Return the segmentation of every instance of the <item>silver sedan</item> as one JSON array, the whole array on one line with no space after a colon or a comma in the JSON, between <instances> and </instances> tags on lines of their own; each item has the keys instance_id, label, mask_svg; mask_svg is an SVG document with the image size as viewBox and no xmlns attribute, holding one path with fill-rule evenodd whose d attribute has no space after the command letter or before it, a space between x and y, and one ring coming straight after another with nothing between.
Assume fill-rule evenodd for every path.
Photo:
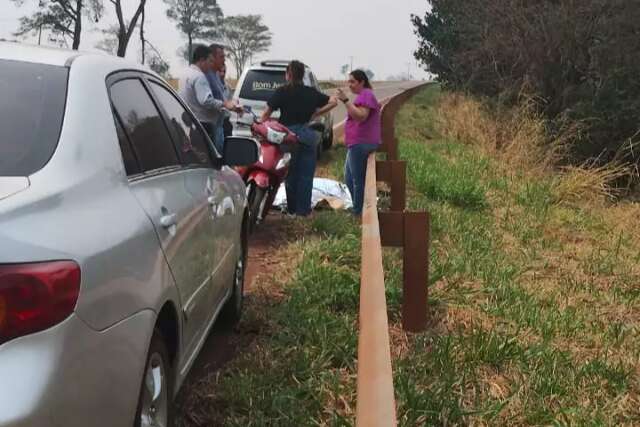
<instances>
[{"instance_id":1,"label":"silver sedan","mask_svg":"<svg viewBox=\"0 0 640 427\"><path fill-rule=\"evenodd\" d=\"M14 43L0 43L0 426L106 426L171 426L171 403L219 313L232 322L240 317L247 246L245 185L230 166L254 163L258 157L256 141L237 138L227 142L226 153L218 154L192 113L160 77L140 66L110 56L28 46Z\"/></svg>"}]
</instances>

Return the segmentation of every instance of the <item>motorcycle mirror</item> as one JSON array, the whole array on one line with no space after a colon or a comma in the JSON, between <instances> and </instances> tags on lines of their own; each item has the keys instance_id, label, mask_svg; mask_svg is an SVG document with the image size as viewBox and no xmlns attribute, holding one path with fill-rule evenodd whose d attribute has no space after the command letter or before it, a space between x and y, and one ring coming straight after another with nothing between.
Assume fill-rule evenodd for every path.
<instances>
[{"instance_id":1,"label":"motorcycle mirror","mask_svg":"<svg viewBox=\"0 0 640 427\"><path fill-rule=\"evenodd\" d=\"M248 166L256 163L259 157L259 147L257 142L253 138L237 137L225 137L223 160L227 166Z\"/></svg>"}]
</instances>

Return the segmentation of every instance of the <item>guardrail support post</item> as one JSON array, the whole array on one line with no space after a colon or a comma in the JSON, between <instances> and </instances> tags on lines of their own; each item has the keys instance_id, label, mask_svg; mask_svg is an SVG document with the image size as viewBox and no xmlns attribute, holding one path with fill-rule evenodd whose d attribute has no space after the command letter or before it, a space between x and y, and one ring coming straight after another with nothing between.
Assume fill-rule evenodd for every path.
<instances>
[{"instance_id":1,"label":"guardrail support post","mask_svg":"<svg viewBox=\"0 0 640 427\"><path fill-rule=\"evenodd\" d=\"M400 105L397 100L392 100L384 107L382 115L382 145L378 151L385 152L387 156L387 160L398 160L398 142L395 136L395 116Z\"/></svg>"},{"instance_id":2,"label":"guardrail support post","mask_svg":"<svg viewBox=\"0 0 640 427\"><path fill-rule=\"evenodd\" d=\"M427 299L429 259L429 216L427 212L405 212L404 217L403 276L403 295L402 318L403 328L407 331L416 332L425 331L427 322Z\"/></svg>"},{"instance_id":3,"label":"guardrail support post","mask_svg":"<svg viewBox=\"0 0 640 427\"><path fill-rule=\"evenodd\" d=\"M404 211L406 207L406 161L396 161L389 160L385 161L376 161L376 168L377 180L390 184L391 208L392 211Z\"/></svg>"},{"instance_id":4,"label":"guardrail support post","mask_svg":"<svg viewBox=\"0 0 640 427\"><path fill-rule=\"evenodd\" d=\"M427 313L429 254L429 216L427 212L390 212L378 212L381 235L382 246L403 248L403 278L402 321L404 330L412 332L418 332L426 330Z\"/></svg>"}]
</instances>

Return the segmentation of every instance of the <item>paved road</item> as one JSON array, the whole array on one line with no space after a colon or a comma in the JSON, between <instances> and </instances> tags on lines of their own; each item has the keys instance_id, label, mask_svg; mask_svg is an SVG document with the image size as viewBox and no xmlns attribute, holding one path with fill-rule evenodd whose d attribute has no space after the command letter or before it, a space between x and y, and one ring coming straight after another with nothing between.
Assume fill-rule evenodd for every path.
<instances>
[{"instance_id":1,"label":"paved road","mask_svg":"<svg viewBox=\"0 0 640 427\"><path fill-rule=\"evenodd\" d=\"M374 91L377 98L381 101L386 98L422 83L422 82L409 81L407 82L382 82L374 84ZM346 111L344 106L340 102L338 106L332 113L334 118L334 125L337 125L346 118ZM332 90L327 92L332 95L336 92ZM354 98L352 94L350 98Z\"/></svg>"}]
</instances>

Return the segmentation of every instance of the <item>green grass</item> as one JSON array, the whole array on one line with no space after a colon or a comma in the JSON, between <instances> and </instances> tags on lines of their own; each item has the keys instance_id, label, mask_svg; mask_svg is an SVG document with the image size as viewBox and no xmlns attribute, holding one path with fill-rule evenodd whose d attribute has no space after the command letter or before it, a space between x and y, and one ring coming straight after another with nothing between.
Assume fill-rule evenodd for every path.
<instances>
[{"instance_id":1,"label":"green grass","mask_svg":"<svg viewBox=\"0 0 640 427\"><path fill-rule=\"evenodd\" d=\"M490 158L479 149L442 138L432 128L427 142L419 129L422 120L434 118L433 110L421 115L421 104L438 100L436 87L416 99L401 115L398 126L401 130L401 153L409 162L409 178L416 193L410 203L411 208L429 210L433 229L431 292L432 303L443 307L438 313L457 314L461 319L435 319L446 331L414 340L414 348L396 367L396 382L403 384L411 377L412 387L404 385L398 399L402 404L400 411L404 425L484 424L489 425L615 425L640 423L637 399L639 388L637 376L638 351L638 304L628 304L627 308L637 315L630 325L618 321L608 326L598 314L598 310L614 310L627 301L616 297L616 289L627 289L624 279L637 278L630 267L633 261L623 254L624 236L616 235L613 241L604 240L561 265L567 241L576 229L582 234L610 232L611 224L603 224L587 211L575 210L565 213L562 234L556 235L551 227L563 208L552 205L552 177L533 179L524 174L506 174L498 159ZM501 378L509 392L499 396L491 390L492 379L487 377L487 371ZM596 286L589 289L590 281L609 282L614 291ZM618 403L627 399L636 402L620 408ZM573 288L563 288L563 280L573 281ZM416 411L418 407L432 409L424 412Z\"/></svg>"},{"instance_id":2,"label":"green grass","mask_svg":"<svg viewBox=\"0 0 640 427\"><path fill-rule=\"evenodd\" d=\"M640 256L639 244L622 233L612 233L613 226L591 210L554 205L552 195L553 177L530 178L526 173L507 173L504 165L477 148L440 137L435 112L441 92L436 85L418 94L401 112L397 125L401 156L408 161L409 208L430 211L432 228L429 315L429 327L426 333L406 336L392 334L394 345L406 347L393 360L399 426L437 425L581 425L604 426L640 424L638 367L640 363L640 278L637 267ZM293 276L282 289L283 296L267 304L260 298L251 305L242 329L264 324L256 344L220 374L201 385L208 393L202 404L212 425L251 426L274 425L283 426L354 425L360 242L359 227L346 213L324 212L308 224L304 242L282 250L303 251ZM400 319L402 264L398 250L384 250L384 262L390 322L398 332ZM345 150L338 148L330 151L322 166L332 177L341 178Z\"/></svg>"}]
</instances>

